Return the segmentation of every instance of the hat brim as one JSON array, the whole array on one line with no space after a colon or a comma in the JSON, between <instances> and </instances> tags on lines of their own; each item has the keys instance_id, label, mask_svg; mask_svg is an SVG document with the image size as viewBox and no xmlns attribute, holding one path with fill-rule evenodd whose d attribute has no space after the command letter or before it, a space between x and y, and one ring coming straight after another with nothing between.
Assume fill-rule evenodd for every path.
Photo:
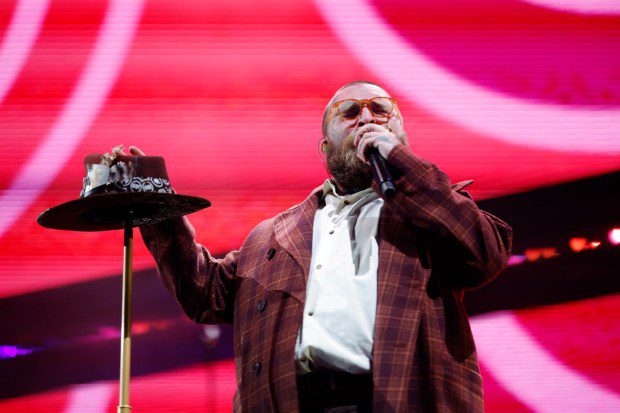
<instances>
[{"instance_id":1,"label":"hat brim","mask_svg":"<svg viewBox=\"0 0 620 413\"><path fill-rule=\"evenodd\" d=\"M199 197L167 193L124 192L120 193L94 195L70 201L46 210L37 218L37 222L44 227L53 229L79 231L102 231L123 229L126 221L130 222L132 227L155 224L165 220L189 214L208 207L211 205L210 201Z\"/></svg>"}]
</instances>

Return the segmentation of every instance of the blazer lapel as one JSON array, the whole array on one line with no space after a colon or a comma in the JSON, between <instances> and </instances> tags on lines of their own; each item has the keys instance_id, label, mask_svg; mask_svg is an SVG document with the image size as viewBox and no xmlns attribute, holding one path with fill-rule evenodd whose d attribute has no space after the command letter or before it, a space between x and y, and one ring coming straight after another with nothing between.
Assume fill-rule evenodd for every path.
<instances>
[{"instance_id":1,"label":"blazer lapel","mask_svg":"<svg viewBox=\"0 0 620 413\"><path fill-rule=\"evenodd\" d=\"M466 181L461 181L457 183L452 184L452 189L456 191L459 191L466 187L470 185L475 181L473 180L464 180Z\"/></svg>"},{"instance_id":2,"label":"blazer lapel","mask_svg":"<svg viewBox=\"0 0 620 413\"><path fill-rule=\"evenodd\" d=\"M314 217L319 205L320 197L322 193L322 187L317 187L302 203L295 206L277 216L274 223L276 240L293 258L302 269L304 277L304 288L307 284L309 270L311 262Z\"/></svg>"}]
</instances>

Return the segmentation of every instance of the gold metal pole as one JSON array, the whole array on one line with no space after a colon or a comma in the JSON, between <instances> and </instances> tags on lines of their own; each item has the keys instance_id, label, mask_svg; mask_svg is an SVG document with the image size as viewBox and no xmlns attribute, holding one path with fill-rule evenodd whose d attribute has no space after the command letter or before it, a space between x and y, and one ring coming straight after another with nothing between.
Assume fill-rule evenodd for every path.
<instances>
[{"instance_id":1,"label":"gold metal pole","mask_svg":"<svg viewBox=\"0 0 620 413\"><path fill-rule=\"evenodd\" d=\"M123 265L122 308L121 343L119 402L117 413L130 413L131 409L129 401L130 367L131 345L131 302L132 280L132 261L133 235L132 220L128 219L125 223L124 234L124 260Z\"/></svg>"}]
</instances>

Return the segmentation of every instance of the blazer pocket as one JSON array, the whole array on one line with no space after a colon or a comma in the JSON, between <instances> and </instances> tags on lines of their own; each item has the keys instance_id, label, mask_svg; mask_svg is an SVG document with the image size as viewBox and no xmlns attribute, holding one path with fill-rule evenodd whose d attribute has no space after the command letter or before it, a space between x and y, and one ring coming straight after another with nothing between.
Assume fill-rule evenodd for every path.
<instances>
[{"instance_id":1,"label":"blazer pocket","mask_svg":"<svg viewBox=\"0 0 620 413\"><path fill-rule=\"evenodd\" d=\"M444 365L444 375L446 379L458 385L462 385L471 388L474 392L482 394L483 388L483 378L479 371L470 367L464 362L459 362L454 360L446 354L442 354L442 357Z\"/></svg>"},{"instance_id":2,"label":"blazer pocket","mask_svg":"<svg viewBox=\"0 0 620 413\"><path fill-rule=\"evenodd\" d=\"M263 262L255 266L244 274L244 277L251 278L267 291L278 291L285 292L301 301L305 292L305 281L304 274L302 269L293 258L289 255L287 251L278 246L266 248Z\"/></svg>"}]
</instances>

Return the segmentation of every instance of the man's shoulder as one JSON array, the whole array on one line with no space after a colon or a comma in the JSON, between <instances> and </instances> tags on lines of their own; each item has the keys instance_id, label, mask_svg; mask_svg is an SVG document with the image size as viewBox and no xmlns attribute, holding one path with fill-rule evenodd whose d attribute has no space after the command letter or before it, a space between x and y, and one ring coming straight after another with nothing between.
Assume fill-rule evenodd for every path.
<instances>
[{"instance_id":1,"label":"man's shoulder","mask_svg":"<svg viewBox=\"0 0 620 413\"><path fill-rule=\"evenodd\" d=\"M274 233L277 223L284 220L293 219L299 214L306 210L315 210L312 205L314 203L318 200L318 196L322 189L322 186L313 189L306 199L294 205L270 218L263 220L254 227L246 239L244 245L250 242L254 242L258 240L263 240L270 237Z\"/></svg>"},{"instance_id":2,"label":"man's shoulder","mask_svg":"<svg viewBox=\"0 0 620 413\"><path fill-rule=\"evenodd\" d=\"M277 221L284 218L295 211L301 204L297 204L292 206L286 210L281 212L270 218L265 219L257 224L250 232L243 245L254 242L261 241L271 237L274 232L275 225Z\"/></svg>"},{"instance_id":3,"label":"man's shoulder","mask_svg":"<svg viewBox=\"0 0 620 413\"><path fill-rule=\"evenodd\" d=\"M254 240L257 238L261 238L268 237L271 232L272 234L275 218L278 216L266 219L257 224L251 231L246 239L244 243L245 244Z\"/></svg>"}]
</instances>

